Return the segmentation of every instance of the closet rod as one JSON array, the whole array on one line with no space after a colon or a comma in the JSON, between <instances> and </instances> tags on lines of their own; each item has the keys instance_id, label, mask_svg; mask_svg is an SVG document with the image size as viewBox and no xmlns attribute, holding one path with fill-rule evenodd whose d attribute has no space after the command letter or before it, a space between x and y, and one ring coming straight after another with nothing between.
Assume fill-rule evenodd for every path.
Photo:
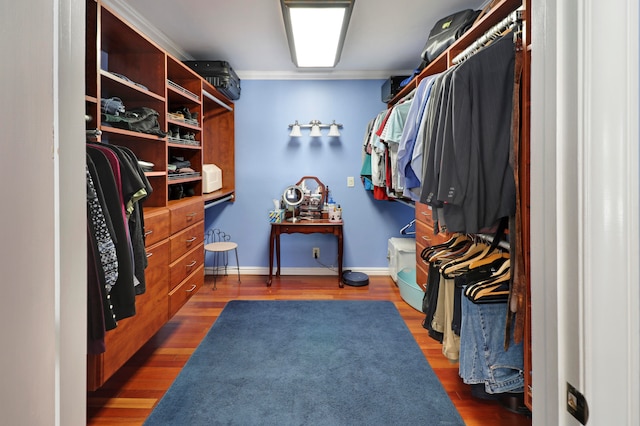
<instances>
[{"instance_id":1,"label":"closet rod","mask_svg":"<svg viewBox=\"0 0 640 426\"><path fill-rule=\"evenodd\" d=\"M486 44L489 40L503 32L514 24L520 22L523 18L523 9L518 9L511 13L501 21L486 32L454 58L452 63L457 64L467 58L471 54Z\"/></svg>"},{"instance_id":2,"label":"closet rod","mask_svg":"<svg viewBox=\"0 0 640 426\"><path fill-rule=\"evenodd\" d=\"M213 95L204 90L202 92L204 96L205 96L215 102L229 111L233 111L233 109L229 106L217 98Z\"/></svg>"},{"instance_id":3,"label":"closet rod","mask_svg":"<svg viewBox=\"0 0 640 426\"><path fill-rule=\"evenodd\" d=\"M488 243L490 244L493 242L494 236L495 235L481 234L472 234L484 240ZM499 247L507 251L511 250L510 249L510 245L508 241L501 240L498 244Z\"/></svg>"},{"instance_id":4,"label":"closet rod","mask_svg":"<svg viewBox=\"0 0 640 426\"><path fill-rule=\"evenodd\" d=\"M390 198L390 200L403 204L409 207L415 208L415 204L414 202L399 198Z\"/></svg>"},{"instance_id":5,"label":"closet rod","mask_svg":"<svg viewBox=\"0 0 640 426\"><path fill-rule=\"evenodd\" d=\"M232 195L228 195L228 196L206 203L205 204L204 209L207 209L214 206L233 199L234 196Z\"/></svg>"}]
</instances>

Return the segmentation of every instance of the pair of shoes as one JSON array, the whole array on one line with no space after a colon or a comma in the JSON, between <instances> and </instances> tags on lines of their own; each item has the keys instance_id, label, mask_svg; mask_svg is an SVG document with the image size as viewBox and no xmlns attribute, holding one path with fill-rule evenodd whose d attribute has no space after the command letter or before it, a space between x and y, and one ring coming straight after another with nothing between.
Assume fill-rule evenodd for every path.
<instances>
[{"instance_id":1,"label":"pair of shoes","mask_svg":"<svg viewBox=\"0 0 640 426\"><path fill-rule=\"evenodd\" d=\"M169 138L174 139L180 139L180 128L177 126L171 126L173 127L169 128L168 135Z\"/></svg>"},{"instance_id":2,"label":"pair of shoes","mask_svg":"<svg viewBox=\"0 0 640 426\"><path fill-rule=\"evenodd\" d=\"M192 118L192 114L190 111L187 107L181 106L183 107L178 108L176 112L176 114L182 114L185 119L191 120L193 117Z\"/></svg>"}]
</instances>

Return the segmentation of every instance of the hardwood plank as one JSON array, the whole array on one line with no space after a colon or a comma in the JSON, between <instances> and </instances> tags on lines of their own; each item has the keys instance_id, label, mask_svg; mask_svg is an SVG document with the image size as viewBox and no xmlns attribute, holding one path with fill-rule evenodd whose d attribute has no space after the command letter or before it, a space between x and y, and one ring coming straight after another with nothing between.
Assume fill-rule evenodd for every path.
<instances>
[{"instance_id":1,"label":"hardwood plank","mask_svg":"<svg viewBox=\"0 0 640 426\"><path fill-rule=\"evenodd\" d=\"M274 277L271 288L265 286L265 276L242 276L242 282L238 283L234 275L217 279L217 290L213 290L213 279L207 276L204 285L150 341L145 345L101 388L94 392L87 392L87 425L141 425L158 401L162 397L229 300L389 300L395 304L413 336L467 425L523 426L531 425L531 419L523 415L512 413L496 402L479 400L473 397L469 386L463 383L458 374L458 364L451 362L443 356L440 343L430 338L422 325L423 315L403 301L393 280L386 276L371 276L369 286L338 288L335 276L292 276Z\"/></svg>"}]
</instances>

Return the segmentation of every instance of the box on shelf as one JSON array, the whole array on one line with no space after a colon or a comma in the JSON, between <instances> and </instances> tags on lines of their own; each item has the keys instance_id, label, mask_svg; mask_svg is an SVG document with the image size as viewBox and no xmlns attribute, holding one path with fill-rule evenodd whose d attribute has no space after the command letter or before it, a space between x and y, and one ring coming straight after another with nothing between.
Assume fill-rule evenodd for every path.
<instances>
[{"instance_id":1,"label":"box on shelf","mask_svg":"<svg viewBox=\"0 0 640 426\"><path fill-rule=\"evenodd\" d=\"M388 250L387 257L389 261L389 274L396 283L398 280L397 275L399 271L405 268L416 268L416 245L415 238L405 238L393 237L388 240Z\"/></svg>"},{"instance_id":2,"label":"box on shelf","mask_svg":"<svg viewBox=\"0 0 640 426\"><path fill-rule=\"evenodd\" d=\"M214 164L203 164L202 182L203 186L203 193L209 193L218 190L222 188L222 172L220 168Z\"/></svg>"},{"instance_id":3,"label":"box on shelf","mask_svg":"<svg viewBox=\"0 0 640 426\"><path fill-rule=\"evenodd\" d=\"M416 268L403 268L398 274L398 286L402 299L416 310L422 312L422 304L424 296L424 291L416 282Z\"/></svg>"},{"instance_id":4,"label":"box on shelf","mask_svg":"<svg viewBox=\"0 0 640 426\"><path fill-rule=\"evenodd\" d=\"M410 76L404 75L400 76L391 76L385 81L381 87L381 100L386 103L390 101L402 88L401 83Z\"/></svg>"}]
</instances>

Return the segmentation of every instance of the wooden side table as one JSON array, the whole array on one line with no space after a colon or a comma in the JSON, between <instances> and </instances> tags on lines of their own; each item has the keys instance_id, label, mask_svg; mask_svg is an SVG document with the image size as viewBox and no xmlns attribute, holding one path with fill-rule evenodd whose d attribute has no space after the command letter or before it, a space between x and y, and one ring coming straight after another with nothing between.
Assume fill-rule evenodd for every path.
<instances>
[{"instance_id":1,"label":"wooden side table","mask_svg":"<svg viewBox=\"0 0 640 426\"><path fill-rule=\"evenodd\" d=\"M269 246L269 274L267 282L267 286L271 285L273 273L273 265L274 245L277 264L276 276L280 276L280 235L297 233L306 234L321 233L328 234L332 234L337 237L338 251L338 283L340 288L344 287L342 280L343 248L343 221L337 222L331 222L326 219L304 219L297 222L293 222L271 223L270 239Z\"/></svg>"}]
</instances>

